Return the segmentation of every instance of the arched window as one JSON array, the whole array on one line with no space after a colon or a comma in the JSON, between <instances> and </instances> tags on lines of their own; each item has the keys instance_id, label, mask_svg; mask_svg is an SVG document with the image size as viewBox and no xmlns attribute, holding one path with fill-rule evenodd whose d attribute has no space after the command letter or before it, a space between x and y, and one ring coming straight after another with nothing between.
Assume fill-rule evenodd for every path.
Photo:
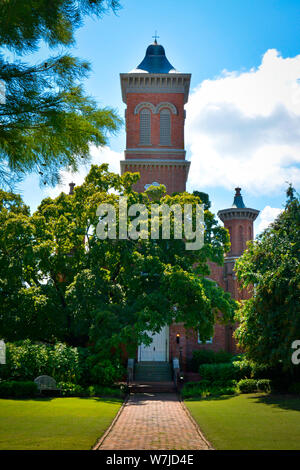
<instances>
[{"instance_id":1,"label":"arched window","mask_svg":"<svg viewBox=\"0 0 300 470\"><path fill-rule=\"evenodd\" d=\"M145 108L141 110L140 115L140 144L143 145L150 145L151 143L151 113L149 109Z\"/></svg>"},{"instance_id":2,"label":"arched window","mask_svg":"<svg viewBox=\"0 0 300 470\"><path fill-rule=\"evenodd\" d=\"M171 115L169 109L162 109L160 113L160 145L171 145Z\"/></svg>"},{"instance_id":3,"label":"arched window","mask_svg":"<svg viewBox=\"0 0 300 470\"><path fill-rule=\"evenodd\" d=\"M244 241L244 231L242 226L239 226L239 232L238 230L239 236L239 250L241 254L243 252L245 248Z\"/></svg>"}]
</instances>

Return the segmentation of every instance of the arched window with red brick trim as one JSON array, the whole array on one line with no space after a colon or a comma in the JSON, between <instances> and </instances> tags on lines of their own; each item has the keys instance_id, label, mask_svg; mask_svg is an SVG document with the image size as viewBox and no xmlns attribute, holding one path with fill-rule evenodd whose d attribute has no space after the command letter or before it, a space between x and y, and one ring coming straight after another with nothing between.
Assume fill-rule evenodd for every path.
<instances>
[{"instance_id":1,"label":"arched window with red brick trim","mask_svg":"<svg viewBox=\"0 0 300 470\"><path fill-rule=\"evenodd\" d=\"M140 112L140 144L143 145L151 145L151 112L148 108L143 108Z\"/></svg>"},{"instance_id":2,"label":"arched window with red brick trim","mask_svg":"<svg viewBox=\"0 0 300 470\"><path fill-rule=\"evenodd\" d=\"M253 239L252 234L252 230L250 226L248 229L248 240L252 240Z\"/></svg>"},{"instance_id":3,"label":"arched window with red brick trim","mask_svg":"<svg viewBox=\"0 0 300 470\"><path fill-rule=\"evenodd\" d=\"M171 114L169 109L165 108L161 110L160 115L160 145L164 145L167 146L171 145Z\"/></svg>"}]
</instances>

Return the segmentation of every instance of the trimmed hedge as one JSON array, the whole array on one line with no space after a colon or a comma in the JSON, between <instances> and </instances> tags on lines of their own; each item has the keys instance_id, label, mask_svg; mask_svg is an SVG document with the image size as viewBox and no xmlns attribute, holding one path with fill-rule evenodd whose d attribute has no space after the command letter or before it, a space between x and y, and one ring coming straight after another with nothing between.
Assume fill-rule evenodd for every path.
<instances>
[{"instance_id":1,"label":"trimmed hedge","mask_svg":"<svg viewBox=\"0 0 300 470\"><path fill-rule=\"evenodd\" d=\"M271 380L269 379L261 379L257 381L257 387L258 391L267 392L267 393L271 392Z\"/></svg>"},{"instance_id":2,"label":"trimmed hedge","mask_svg":"<svg viewBox=\"0 0 300 470\"><path fill-rule=\"evenodd\" d=\"M57 384L59 389L59 394L65 397L114 397L123 398L127 392L127 388L125 386L117 387L112 387L96 385L92 385L87 388L84 388L79 385L68 383L61 382Z\"/></svg>"},{"instance_id":3,"label":"trimmed hedge","mask_svg":"<svg viewBox=\"0 0 300 470\"><path fill-rule=\"evenodd\" d=\"M202 379L210 382L211 384L217 382L226 384L229 380L239 380L243 378L249 378L251 373L251 369L249 365L246 361L237 361L232 363L210 364L204 364L199 367L199 373Z\"/></svg>"},{"instance_id":4,"label":"trimmed hedge","mask_svg":"<svg viewBox=\"0 0 300 470\"><path fill-rule=\"evenodd\" d=\"M254 379L243 379L239 381L237 385L238 389L241 393L250 393L257 392L257 391L269 393L271 390L271 383L270 379L262 379L258 380Z\"/></svg>"},{"instance_id":5,"label":"trimmed hedge","mask_svg":"<svg viewBox=\"0 0 300 470\"><path fill-rule=\"evenodd\" d=\"M193 356L190 365L192 370L196 372L198 371L200 365L205 364L209 364L224 363L231 362L235 356L229 352L221 351L215 352L211 350L201 349L202 350L197 350L193 352Z\"/></svg>"},{"instance_id":6,"label":"trimmed hedge","mask_svg":"<svg viewBox=\"0 0 300 470\"><path fill-rule=\"evenodd\" d=\"M257 381L254 379L243 379L239 381L237 385L238 387L239 392L244 393L249 393L256 392L257 390Z\"/></svg>"},{"instance_id":7,"label":"trimmed hedge","mask_svg":"<svg viewBox=\"0 0 300 470\"><path fill-rule=\"evenodd\" d=\"M208 380L211 382L220 381L226 382L228 380L254 379L272 379L272 381L276 382L276 380L282 380L283 376L279 374L281 372L265 365L261 365L245 360L239 361L233 361L232 363L214 364L204 364L199 367L199 373L203 379Z\"/></svg>"},{"instance_id":8,"label":"trimmed hedge","mask_svg":"<svg viewBox=\"0 0 300 470\"><path fill-rule=\"evenodd\" d=\"M127 392L127 386L113 387L94 385L85 388L79 385L68 382L58 382L56 391L52 391L51 396L76 397L112 397L123 398ZM4 381L0 383L0 398L30 398L37 397L39 394L38 388L36 383L31 381ZM47 390L46 393L42 392L42 395L48 395Z\"/></svg>"},{"instance_id":9,"label":"trimmed hedge","mask_svg":"<svg viewBox=\"0 0 300 470\"><path fill-rule=\"evenodd\" d=\"M205 381L194 383L186 383L181 391L182 398L191 398L196 397L203 398L212 397L216 397L224 395L235 395L236 391L235 385L231 385L229 384L225 386L219 385L210 385Z\"/></svg>"},{"instance_id":10,"label":"trimmed hedge","mask_svg":"<svg viewBox=\"0 0 300 470\"><path fill-rule=\"evenodd\" d=\"M37 396L38 392L38 388L36 383L31 381L25 381L21 382L15 381L4 381L0 383L0 397L5 398L28 398Z\"/></svg>"},{"instance_id":11,"label":"trimmed hedge","mask_svg":"<svg viewBox=\"0 0 300 470\"><path fill-rule=\"evenodd\" d=\"M88 387L88 390L89 396L102 397L113 397L122 398L126 395L127 391L128 391L126 386L116 387L108 387L96 385L95 385Z\"/></svg>"},{"instance_id":12,"label":"trimmed hedge","mask_svg":"<svg viewBox=\"0 0 300 470\"><path fill-rule=\"evenodd\" d=\"M187 398L198 397L202 398L211 397L217 397L223 395L233 395L238 392L241 393L245 393L264 392L269 393L271 390L271 384L269 379L262 379L258 380L254 379L241 379L238 383L234 380L229 380L226 382L219 381L210 382L207 380L203 380L199 382L190 382L186 383L181 391L182 398Z\"/></svg>"}]
</instances>

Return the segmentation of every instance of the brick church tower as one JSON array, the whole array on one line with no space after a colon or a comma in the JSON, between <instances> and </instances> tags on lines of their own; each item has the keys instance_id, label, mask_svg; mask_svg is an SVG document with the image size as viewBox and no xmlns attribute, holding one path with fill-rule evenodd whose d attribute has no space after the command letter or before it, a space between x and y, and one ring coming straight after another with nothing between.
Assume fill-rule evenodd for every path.
<instances>
[{"instance_id":1,"label":"brick church tower","mask_svg":"<svg viewBox=\"0 0 300 470\"><path fill-rule=\"evenodd\" d=\"M183 74L175 70L166 57L164 48L155 41L147 48L145 57L135 70L120 74L123 101L127 105L126 114L126 142L125 159L121 161L121 172L140 172L140 178L134 190L142 192L151 184L164 184L168 194L185 191L190 163L185 159L184 136L185 113L184 106L188 100L191 74ZM181 359L181 365L185 369L195 350L200 349L224 350L234 352L236 348L232 335L235 326L215 325L214 334L210 341L203 343L198 335L193 331L186 331L182 323L163 327L160 333L152 335L153 341L150 346L141 345L138 350L136 360L143 363L163 362L167 363L176 357ZM247 241L253 239L253 223L259 213L257 210L245 207L240 188L236 188L233 204L230 208L219 211L218 215L230 233L231 249L224 259L224 267L210 262L211 273L210 278L237 300L247 298L250 293L239 288L233 269L235 262L245 249Z\"/></svg>"},{"instance_id":2,"label":"brick church tower","mask_svg":"<svg viewBox=\"0 0 300 470\"><path fill-rule=\"evenodd\" d=\"M226 291L230 292L235 299L239 300L242 298L246 298L247 294L239 289L235 276L233 268L236 260L241 256L246 248L246 242L253 239L253 224L259 213L259 211L245 206L241 193L241 188L235 188L236 193L235 194L232 207L218 211L218 216L224 224L224 227L228 229L230 235L231 247L230 251L226 256L224 260L224 271L223 275L225 284L224 287Z\"/></svg>"},{"instance_id":3,"label":"brick church tower","mask_svg":"<svg viewBox=\"0 0 300 470\"><path fill-rule=\"evenodd\" d=\"M226 254L224 261L223 274L223 288L230 293L235 300L240 300L250 298L250 292L245 289L241 289L238 284L234 270L234 266L236 261L243 253L246 248L246 242L254 239L254 233L253 224L259 214L258 210L246 207L241 194L241 188L237 187L235 191L234 201L231 207L218 211L218 216L224 224L224 227L228 229L230 235L231 247L230 252ZM234 327L229 326L225 328L226 344L226 349L235 353L236 347L232 335ZM216 279L220 283L220 279Z\"/></svg>"},{"instance_id":4,"label":"brick church tower","mask_svg":"<svg viewBox=\"0 0 300 470\"><path fill-rule=\"evenodd\" d=\"M184 138L185 104L188 100L190 81L191 75L177 72L167 59L163 46L159 45L156 40L147 48L145 57L137 68L128 73L120 74L123 101L127 104L126 115L126 141L125 160L121 161L121 174L127 171L140 173L140 180L136 185L135 190L144 191L146 186L153 183L164 184L168 194L185 191L190 163L185 160Z\"/></svg>"},{"instance_id":5,"label":"brick church tower","mask_svg":"<svg viewBox=\"0 0 300 470\"><path fill-rule=\"evenodd\" d=\"M245 206L241 193L241 188L236 188L232 207L218 211L218 216L222 221L230 233L231 248L224 258L224 265L220 266L214 263L209 263L211 272L210 279L214 281L226 291L230 293L235 300L240 300L249 298L251 294L247 289L241 289L237 280L234 270L234 266L236 261L242 254L246 247L246 242L253 239L253 224L259 213L259 211ZM173 356L178 354L178 348L176 344L176 334L180 334L182 363L183 367L187 365L189 360L192 359L193 351L203 349L209 349L215 351L221 350L236 353L237 349L233 336L233 332L237 325L224 325L217 323L214 328L214 336L206 343L201 341L201 337L193 331L186 331L182 325L170 325L170 335L174 337L170 339L170 347Z\"/></svg>"}]
</instances>

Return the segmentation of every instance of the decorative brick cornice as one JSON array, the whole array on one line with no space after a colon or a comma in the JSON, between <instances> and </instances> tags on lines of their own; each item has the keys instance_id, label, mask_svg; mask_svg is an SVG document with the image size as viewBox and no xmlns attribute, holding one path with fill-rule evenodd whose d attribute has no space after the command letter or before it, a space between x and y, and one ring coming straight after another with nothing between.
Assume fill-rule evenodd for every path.
<instances>
[{"instance_id":1,"label":"decorative brick cornice","mask_svg":"<svg viewBox=\"0 0 300 470\"><path fill-rule=\"evenodd\" d=\"M224 222L227 220L242 219L248 219L254 221L257 217L258 216L260 211L255 209L249 208L227 208L229 209L224 209L219 211L217 214L220 219Z\"/></svg>"},{"instance_id":2,"label":"decorative brick cornice","mask_svg":"<svg viewBox=\"0 0 300 470\"><path fill-rule=\"evenodd\" d=\"M184 103L188 101L189 88L190 86L191 74L183 74L179 73L169 74L160 74L138 73L121 73L120 76L123 102L127 103L127 93L184 93Z\"/></svg>"}]
</instances>

